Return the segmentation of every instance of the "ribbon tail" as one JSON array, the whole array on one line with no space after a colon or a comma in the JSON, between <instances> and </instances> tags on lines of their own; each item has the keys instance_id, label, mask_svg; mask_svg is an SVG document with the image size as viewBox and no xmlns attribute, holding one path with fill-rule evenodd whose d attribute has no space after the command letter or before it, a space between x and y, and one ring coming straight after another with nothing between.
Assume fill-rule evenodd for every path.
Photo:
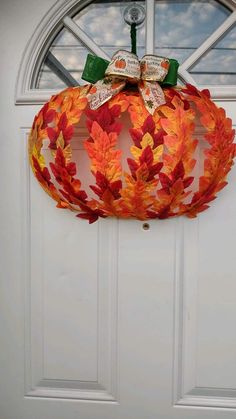
<instances>
[{"instance_id":1,"label":"ribbon tail","mask_svg":"<svg viewBox=\"0 0 236 419\"><path fill-rule=\"evenodd\" d=\"M149 113L153 115L156 109L160 106L166 103L166 102L163 90L159 84L158 82L147 81L143 80L143 81L139 83L139 89L140 93L142 96L145 106Z\"/></svg>"},{"instance_id":2,"label":"ribbon tail","mask_svg":"<svg viewBox=\"0 0 236 419\"><path fill-rule=\"evenodd\" d=\"M95 110L108 101L114 96L116 95L125 87L126 83L125 81L112 77L106 77L102 80L97 81L94 85L92 85L87 95L87 97L91 110Z\"/></svg>"}]
</instances>

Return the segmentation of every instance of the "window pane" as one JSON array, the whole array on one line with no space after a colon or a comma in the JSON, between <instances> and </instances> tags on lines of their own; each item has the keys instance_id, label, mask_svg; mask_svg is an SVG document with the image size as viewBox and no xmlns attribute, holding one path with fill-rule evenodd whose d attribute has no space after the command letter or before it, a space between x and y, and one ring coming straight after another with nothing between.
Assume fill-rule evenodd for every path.
<instances>
[{"instance_id":1,"label":"window pane","mask_svg":"<svg viewBox=\"0 0 236 419\"><path fill-rule=\"evenodd\" d=\"M61 90L65 88L66 88L66 84L54 73L44 64L41 68L41 69L38 76L36 88L39 89L56 89Z\"/></svg>"},{"instance_id":2,"label":"window pane","mask_svg":"<svg viewBox=\"0 0 236 419\"><path fill-rule=\"evenodd\" d=\"M220 3L214 0L198 0L194 1L188 0L177 1L169 0L157 0L155 6L155 45L157 54L177 59L181 63L182 63L219 27L230 14L230 11Z\"/></svg>"},{"instance_id":3,"label":"window pane","mask_svg":"<svg viewBox=\"0 0 236 419\"><path fill-rule=\"evenodd\" d=\"M48 65L47 60L49 53L52 53L55 58L59 61L75 80L78 84L86 84L81 79L81 75L83 70L87 55L89 51L74 35L64 28L60 32L56 37L52 43L50 47L44 63L41 67L37 82L36 88L43 89L61 89L66 87L68 83L60 79L55 73Z\"/></svg>"},{"instance_id":4,"label":"window pane","mask_svg":"<svg viewBox=\"0 0 236 419\"><path fill-rule=\"evenodd\" d=\"M131 41L130 40L130 26L124 21L123 14L125 8L129 5L133 4L133 2L121 1L104 1L99 0L95 1L79 13L74 18L75 22L101 47L105 50L107 54L111 55L118 49L123 49L130 50ZM141 27L137 27L137 51L139 56L144 55L145 35L145 24L142 24ZM145 8L145 1L138 1L137 3Z\"/></svg>"},{"instance_id":5,"label":"window pane","mask_svg":"<svg viewBox=\"0 0 236 419\"><path fill-rule=\"evenodd\" d=\"M190 72L198 84L206 84L215 85L219 84L230 85L236 84L236 26L234 26L225 35L215 46L211 49L191 68Z\"/></svg>"}]
</instances>

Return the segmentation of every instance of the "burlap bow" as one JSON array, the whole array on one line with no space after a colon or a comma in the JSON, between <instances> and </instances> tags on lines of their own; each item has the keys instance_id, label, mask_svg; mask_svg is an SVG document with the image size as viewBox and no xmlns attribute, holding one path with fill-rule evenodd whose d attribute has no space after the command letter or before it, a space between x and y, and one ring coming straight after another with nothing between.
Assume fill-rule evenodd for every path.
<instances>
[{"instance_id":1,"label":"burlap bow","mask_svg":"<svg viewBox=\"0 0 236 419\"><path fill-rule=\"evenodd\" d=\"M163 90L159 83L165 79L168 73L171 59L154 55L145 55L140 62L136 55L127 51L120 50L114 54L110 63L106 64L107 66L104 78L92 85L87 96L90 104L90 108L94 110L98 108L104 103L110 100L115 95L119 93L125 87L127 82L134 84L137 84L145 105L149 113L153 114L158 107L166 102ZM176 68L176 80L177 78L177 74L178 64Z\"/></svg>"}]
</instances>

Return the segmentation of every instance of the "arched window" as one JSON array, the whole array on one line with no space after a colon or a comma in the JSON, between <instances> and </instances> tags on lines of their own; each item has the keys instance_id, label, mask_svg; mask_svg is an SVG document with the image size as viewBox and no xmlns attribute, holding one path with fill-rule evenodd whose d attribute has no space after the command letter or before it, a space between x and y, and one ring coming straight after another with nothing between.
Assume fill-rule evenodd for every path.
<instances>
[{"instance_id":1,"label":"arched window","mask_svg":"<svg viewBox=\"0 0 236 419\"><path fill-rule=\"evenodd\" d=\"M135 2L147 9L145 22L138 27L137 34L137 52L140 58L147 52L178 59L180 63L179 74L179 81L195 83L201 86L210 86L213 96L221 98L236 96L236 5L234 1L198 0L148 0ZM16 103L40 103L48 99L51 94L67 86L83 84L81 76L88 51L109 59L117 49L130 49L129 25L125 21L123 15L124 9L134 2L124 1L109 0L81 1L72 0L65 6L61 0L51 10L36 32L24 57L18 81Z\"/></svg>"}]
</instances>

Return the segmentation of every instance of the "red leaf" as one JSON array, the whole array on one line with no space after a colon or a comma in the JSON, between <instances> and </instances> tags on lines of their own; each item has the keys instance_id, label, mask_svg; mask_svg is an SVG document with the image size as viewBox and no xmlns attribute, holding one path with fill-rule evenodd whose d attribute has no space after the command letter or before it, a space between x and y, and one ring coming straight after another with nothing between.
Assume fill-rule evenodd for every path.
<instances>
[{"instance_id":1,"label":"red leaf","mask_svg":"<svg viewBox=\"0 0 236 419\"><path fill-rule=\"evenodd\" d=\"M80 208L85 212L83 213L77 214L77 217L84 219L88 219L89 221L89 223L91 223L95 222L98 218L99 217L106 218L106 214L105 216L102 210L93 210L86 205L82 204L80 204Z\"/></svg>"},{"instance_id":2,"label":"red leaf","mask_svg":"<svg viewBox=\"0 0 236 419\"><path fill-rule=\"evenodd\" d=\"M164 143L164 139L165 131L162 129L160 129L157 133L153 135L154 144L154 148L156 148L158 146L163 144Z\"/></svg>"},{"instance_id":3,"label":"red leaf","mask_svg":"<svg viewBox=\"0 0 236 419\"><path fill-rule=\"evenodd\" d=\"M87 197L87 195L85 191L84 190L80 190L80 191L76 193L76 198L82 201L86 201Z\"/></svg>"},{"instance_id":4,"label":"red leaf","mask_svg":"<svg viewBox=\"0 0 236 419\"><path fill-rule=\"evenodd\" d=\"M60 118L58 123L58 127L59 131L64 131L67 125L68 120L67 119L66 113L64 112L63 112Z\"/></svg>"},{"instance_id":5,"label":"red leaf","mask_svg":"<svg viewBox=\"0 0 236 419\"><path fill-rule=\"evenodd\" d=\"M190 104L188 100L184 100L183 102L184 104L184 110L189 110L190 108Z\"/></svg>"},{"instance_id":6,"label":"red leaf","mask_svg":"<svg viewBox=\"0 0 236 419\"><path fill-rule=\"evenodd\" d=\"M159 177L161 184L163 188L167 188L171 187L172 183L172 181L167 175L163 173L159 173Z\"/></svg>"},{"instance_id":7,"label":"red leaf","mask_svg":"<svg viewBox=\"0 0 236 419\"><path fill-rule=\"evenodd\" d=\"M208 89L204 89L200 92L203 94L208 98L210 99L211 98L210 91Z\"/></svg>"},{"instance_id":8,"label":"red leaf","mask_svg":"<svg viewBox=\"0 0 236 419\"><path fill-rule=\"evenodd\" d=\"M200 198L201 196L199 192L196 192L193 196L191 201L191 205L195 204Z\"/></svg>"},{"instance_id":9,"label":"red leaf","mask_svg":"<svg viewBox=\"0 0 236 419\"><path fill-rule=\"evenodd\" d=\"M155 124L151 115L149 115L144 122L143 127L142 125L142 130L144 134L148 132L149 133L151 134L154 133L155 128Z\"/></svg>"},{"instance_id":10,"label":"red leaf","mask_svg":"<svg viewBox=\"0 0 236 419\"><path fill-rule=\"evenodd\" d=\"M50 162L49 164L53 174L57 181L59 182L61 181L61 177L59 172L54 163Z\"/></svg>"},{"instance_id":11,"label":"red leaf","mask_svg":"<svg viewBox=\"0 0 236 419\"><path fill-rule=\"evenodd\" d=\"M186 83L186 88L181 90L183 91L182 92L190 95L199 97L199 95L198 91L195 86L192 85L188 83Z\"/></svg>"},{"instance_id":12,"label":"red leaf","mask_svg":"<svg viewBox=\"0 0 236 419\"><path fill-rule=\"evenodd\" d=\"M184 188L185 188L189 187L192 183L194 179L194 177L188 177L184 179L183 178L183 182Z\"/></svg>"},{"instance_id":13,"label":"red leaf","mask_svg":"<svg viewBox=\"0 0 236 419\"><path fill-rule=\"evenodd\" d=\"M160 162L152 166L151 167L149 170L149 175L147 181L149 181L153 179L155 175L157 175L159 173L163 166L163 164L164 163Z\"/></svg>"},{"instance_id":14,"label":"red leaf","mask_svg":"<svg viewBox=\"0 0 236 419\"><path fill-rule=\"evenodd\" d=\"M114 105L114 106L110 108L110 112L112 113L113 118L116 118L120 115L121 111L121 106L119 105Z\"/></svg>"},{"instance_id":15,"label":"red leaf","mask_svg":"<svg viewBox=\"0 0 236 419\"><path fill-rule=\"evenodd\" d=\"M122 188L122 184L121 180L118 180L113 182L109 185L111 185L111 189L112 191L119 190Z\"/></svg>"},{"instance_id":16,"label":"red leaf","mask_svg":"<svg viewBox=\"0 0 236 419\"><path fill-rule=\"evenodd\" d=\"M132 159L131 158L127 158L127 162L129 166L131 173L132 176L135 180L136 178L136 172L139 167L137 163Z\"/></svg>"},{"instance_id":17,"label":"red leaf","mask_svg":"<svg viewBox=\"0 0 236 419\"><path fill-rule=\"evenodd\" d=\"M66 168L68 172L71 176L75 176L76 174L76 170L77 172L76 167L76 163L72 162L71 162L67 164Z\"/></svg>"},{"instance_id":18,"label":"red leaf","mask_svg":"<svg viewBox=\"0 0 236 419\"><path fill-rule=\"evenodd\" d=\"M62 194L64 198L68 200L68 201L73 203L73 199L71 199L70 195L68 193L61 189L59 189L59 192Z\"/></svg>"},{"instance_id":19,"label":"red leaf","mask_svg":"<svg viewBox=\"0 0 236 419\"><path fill-rule=\"evenodd\" d=\"M108 126L113 122L111 113L109 111L107 107L108 106L103 106L105 107L101 107L100 110L97 120L98 124L104 129Z\"/></svg>"},{"instance_id":20,"label":"red leaf","mask_svg":"<svg viewBox=\"0 0 236 419\"><path fill-rule=\"evenodd\" d=\"M174 89L173 88L169 88L168 91L168 95L166 96L166 100L168 107L173 108L171 109L175 108L173 104L172 103L173 98L176 96L181 99L181 97L179 93Z\"/></svg>"},{"instance_id":21,"label":"red leaf","mask_svg":"<svg viewBox=\"0 0 236 419\"><path fill-rule=\"evenodd\" d=\"M70 181L69 179L67 182L67 184L68 182L70 186L73 190L73 194L74 193L76 197L78 192L79 193L80 192L81 184L80 180L78 179L73 178L71 182Z\"/></svg>"},{"instance_id":22,"label":"red leaf","mask_svg":"<svg viewBox=\"0 0 236 419\"><path fill-rule=\"evenodd\" d=\"M80 190L80 186L81 184L79 180L77 179L73 179L73 181L71 183L65 179L63 179L63 182L61 182L65 191L72 197L73 197L83 202L86 200L87 196L86 192L82 190Z\"/></svg>"},{"instance_id":23,"label":"red leaf","mask_svg":"<svg viewBox=\"0 0 236 419\"><path fill-rule=\"evenodd\" d=\"M37 159L33 156L32 157L33 167L34 165L35 170L40 172L41 170L40 164L39 163Z\"/></svg>"},{"instance_id":24,"label":"red leaf","mask_svg":"<svg viewBox=\"0 0 236 419\"><path fill-rule=\"evenodd\" d=\"M120 198L120 194L119 192L122 187L122 183L121 180L117 180L117 181L110 183L110 189L114 198L116 199Z\"/></svg>"},{"instance_id":25,"label":"red leaf","mask_svg":"<svg viewBox=\"0 0 236 419\"><path fill-rule=\"evenodd\" d=\"M54 141L55 143L58 136L58 131L57 131L51 127L48 127L47 130L47 134L50 141L54 143Z\"/></svg>"},{"instance_id":26,"label":"red leaf","mask_svg":"<svg viewBox=\"0 0 236 419\"><path fill-rule=\"evenodd\" d=\"M148 218L153 219L158 218L158 213L157 213L153 211L148 210L147 213Z\"/></svg>"},{"instance_id":27,"label":"red leaf","mask_svg":"<svg viewBox=\"0 0 236 419\"><path fill-rule=\"evenodd\" d=\"M65 167L65 157L64 157L62 149L59 147L56 152L55 162L56 164L57 165L61 167Z\"/></svg>"},{"instance_id":28,"label":"red leaf","mask_svg":"<svg viewBox=\"0 0 236 419\"><path fill-rule=\"evenodd\" d=\"M85 219L89 221L89 224L91 224L98 220L99 216L96 214L84 213L80 213L75 216L82 219Z\"/></svg>"},{"instance_id":29,"label":"red leaf","mask_svg":"<svg viewBox=\"0 0 236 419\"><path fill-rule=\"evenodd\" d=\"M172 173L172 175L173 181L174 181L180 178L182 179L184 176L185 172L182 160L180 160L175 167Z\"/></svg>"},{"instance_id":30,"label":"red leaf","mask_svg":"<svg viewBox=\"0 0 236 419\"><path fill-rule=\"evenodd\" d=\"M36 177L40 183L44 184L45 181L41 173L41 172L36 171L35 174Z\"/></svg>"},{"instance_id":31,"label":"red leaf","mask_svg":"<svg viewBox=\"0 0 236 419\"><path fill-rule=\"evenodd\" d=\"M51 109L49 110L48 110L44 116L44 120L45 124L47 124L53 121L54 118L56 114L56 111L52 109Z\"/></svg>"},{"instance_id":32,"label":"red leaf","mask_svg":"<svg viewBox=\"0 0 236 419\"><path fill-rule=\"evenodd\" d=\"M98 112L94 110L92 110L88 108L85 112L86 116L93 121L97 119L97 116Z\"/></svg>"},{"instance_id":33,"label":"red leaf","mask_svg":"<svg viewBox=\"0 0 236 419\"><path fill-rule=\"evenodd\" d=\"M96 174L96 184L103 190L105 190L108 186L108 182L106 178L101 172L97 171Z\"/></svg>"},{"instance_id":34,"label":"red leaf","mask_svg":"<svg viewBox=\"0 0 236 419\"><path fill-rule=\"evenodd\" d=\"M136 129L132 128L131 129L130 127L129 132L136 147L141 148L140 144L142 139L143 135L141 132Z\"/></svg>"},{"instance_id":35,"label":"red leaf","mask_svg":"<svg viewBox=\"0 0 236 419\"><path fill-rule=\"evenodd\" d=\"M102 197L103 192L98 186L94 185L90 185L91 190L100 198Z\"/></svg>"},{"instance_id":36,"label":"red leaf","mask_svg":"<svg viewBox=\"0 0 236 419\"><path fill-rule=\"evenodd\" d=\"M164 219L168 218L169 214L170 207L168 206L164 208L159 212L158 217L160 219Z\"/></svg>"},{"instance_id":37,"label":"red leaf","mask_svg":"<svg viewBox=\"0 0 236 419\"><path fill-rule=\"evenodd\" d=\"M80 206L81 210L83 210L85 212L93 213L93 210L85 204L81 203Z\"/></svg>"},{"instance_id":38,"label":"red leaf","mask_svg":"<svg viewBox=\"0 0 236 419\"><path fill-rule=\"evenodd\" d=\"M39 182L43 184L46 182L48 186L52 183L50 181L51 177L50 174L47 168L45 166L42 170L37 160L33 155L32 157L33 165L35 169L35 174Z\"/></svg>"},{"instance_id":39,"label":"red leaf","mask_svg":"<svg viewBox=\"0 0 236 419\"><path fill-rule=\"evenodd\" d=\"M143 151L140 157L139 158L140 164L146 163L148 167L152 165L153 161L153 153L151 147L148 145Z\"/></svg>"},{"instance_id":40,"label":"red leaf","mask_svg":"<svg viewBox=\"0 0 236 419\"><path fill-rule=\"evenodd\" d=\"M43 176L45 180L49 183L50 183L51 176L47 167L44 167L42 171Z\"/></svg>"},{"instance_id":41,"label":"red leaf","mask_svg":"<svg viewBox=\"0 0 236 419\"><path fill-rule=\"evenodd\" d=\"M63 131L63 136L66 144L68 144L72 137L74 132L74 127L75 126L71 125L69 126L65 129Z\"/></svg>"}]
</instances>

